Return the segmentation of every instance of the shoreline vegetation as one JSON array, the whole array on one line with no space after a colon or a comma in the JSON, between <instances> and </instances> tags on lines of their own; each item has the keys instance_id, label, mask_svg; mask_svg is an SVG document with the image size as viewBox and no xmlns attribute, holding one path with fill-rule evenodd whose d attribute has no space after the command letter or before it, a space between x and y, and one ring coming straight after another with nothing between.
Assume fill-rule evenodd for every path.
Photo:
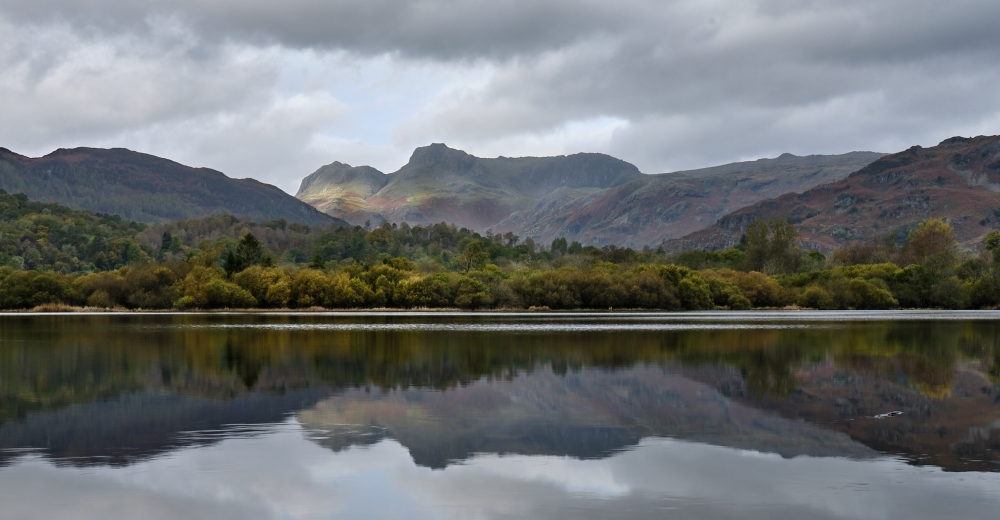
<instances>
[{"instance_id":1,"label":"shoreline vegetation","mask_svg":"<svg viewBox=\"0 0 1000 520\"><path fill-rule=\"evenodd\" d=\"M0 191L0 310L48 312L82 311L227 310L269 311L338 310L507 310L651 311L779 309L995 309L1000 303L1000 232L990 232L979 250L959 249L949 223L934 217L870 243L847 243L831 253L800 250L796 228L785 219L749 222L739 245L720 251L694 250L668 254L661 250L587 246L560 238L545 246L509 233L479 233L443 223L429 226L384 223L379 226L311 227L282 220L253 222L226 215L149 225L37 201Z\"/></svg>"},{"instance_id":2,"label":"shoreline vegetation","mask_svg":"<svg viewBox=\"0 0 1000 520\"><path fill-rule=\"evenodd\" d=\"M514 314L535 313L589 313L587 314L670 312L660 309L628 308L591 309L587 308L567 309L553 309L546 307L514 308L492 308L464 309L457 307L442 307L438 308L426 307L413 308L389 307L329 308L315 306L307 308L267 308L251 307L247 308L177 309L132 309L124 307L111 308L69 305L58 303L47 303L28 309L8 309L0 310L0 314L33 314L38 313L53 314L76 313L130 313L143 314L202 313L208 314L219 313L263 314L336 313L382 313L386 314L399 313L489 313L510 313ZM805 308L793 305L782 307L767 307L747 309L751 311L813 311L818 309ZM919 309L893 309L897 310L921 310ZM713 310L731 310L718 308Z\"/></svg>"}]
</instances>

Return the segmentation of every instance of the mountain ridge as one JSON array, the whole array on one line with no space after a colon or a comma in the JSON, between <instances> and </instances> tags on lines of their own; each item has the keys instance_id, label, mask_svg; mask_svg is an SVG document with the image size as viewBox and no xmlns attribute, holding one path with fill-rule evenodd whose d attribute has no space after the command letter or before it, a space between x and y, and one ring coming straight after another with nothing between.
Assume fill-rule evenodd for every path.
<instances>
[{"instance_id":1,"label":"mountain ridge","mask_svg":"<svg viewBox=\"0 0 1000 520\"><path fill-rule=\"evenodd\" d=\"M838 155L780 156L695 170L658 174L643 174L634 165L604 154L584 153L554 157L479 158L439 143L415 149L408 163L395 172L386 174L367 166L354 167L337 161L321 168L304 179L296 197L322 211L355 224L384 221L425 225L446 221L482 232L511 232L545 242L561 236L590 245L623 245L633 247L658 244L666 239L679 237L708 225L726 213L762 199L792 191L799 191L843 177L884 155L876 152L854 152Z\"/></svg>"},{"instance_id":2,"label":"mountain ridge","mask_svg":"<svg viewBox=\"0 0 1000 520\"><path fill-rule=\"evenodd\" d=\"M236 179L209 168L195 168L167 159L122 148L59 148L43 157L31 158L0 148L0 188L12 193L22 192L34 200L59 203L75 209L119 215L127 219L150 223L186 219L220 213L229 213L259 220L283 219L313 225L347 225L342 221L324 214L290 196L276 187L253 179Z\"/></svg>"},{"instance_id":3,"label":"mountain ridge","mask_svg":"<svg viewBox=\"0 0 1000 520\"><path fill-rule=\"evenodd\" d=\"M514 211L528 207L531 200L560 185L583 188L590 187L606 187L622 183L642 175L633 165L607 155L586 153L568 156L511 158L502 157L481 159L438 143L415 149L408 163L394 173L384 174L368 166L353 167L337 162L323 167L304 179L296 196L320 210L356 224L369 220L406 221L415 224L428 224L446 221L470 228L484 229Z\"/></svg>"}]
</instances>

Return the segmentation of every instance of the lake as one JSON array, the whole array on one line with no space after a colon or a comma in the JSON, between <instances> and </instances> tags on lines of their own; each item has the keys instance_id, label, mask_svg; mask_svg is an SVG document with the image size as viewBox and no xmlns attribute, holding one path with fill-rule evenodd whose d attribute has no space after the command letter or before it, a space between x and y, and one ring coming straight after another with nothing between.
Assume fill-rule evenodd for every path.
<instances>
[{"instance_id":1,"label":"lake","mask_svg":"<svg viewBox=\"0 0 1000 520\"><path fill-rule=\"evenodd\" d=\"M725 518L996 519L1000 511L1000 312L884 312L523 313L59 314L0 314L0 519L267 519L386 518L445 519Z\"/></svg>"}]
</instances>

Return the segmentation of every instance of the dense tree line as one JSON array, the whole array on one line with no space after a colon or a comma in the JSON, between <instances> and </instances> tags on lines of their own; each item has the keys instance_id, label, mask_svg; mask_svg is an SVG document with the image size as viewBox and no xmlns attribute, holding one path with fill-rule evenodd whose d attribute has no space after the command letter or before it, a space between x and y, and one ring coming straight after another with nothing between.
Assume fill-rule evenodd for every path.
<instances>
[{"instance_id":1,"label":"dense tree line","mask_svg":"<svg viewBox=\"0 0 1000 520\"><path fill-rule=\"evenodd\" d=\"M940 219L928 219L902 236L891 236L880 242L848 244L829 255L797 248L798 234L786 219L750 222L739 246L723 251L688 251L674 255L609 246L601 249L558 238L547 248L511 233L483 235L443 223L429 226L394 225L316 228L280 220L257 223L222 215L149 226L29 200L25 196L0 193L0 309L26 309L49 303L106 308L149 309L282 308L487 308L707 310L795 306L824 309L945 308L991 308L1000 305L1000 233L990 233L979 252L958 250L951 227Z\"/></svg>"},{"instance_id":2,"label":"dense tree line","mask_svg":"<svg viewBox=\"0 0 1000 520\"><path fill-rule=\"evenodd\" d=\"M114 269L131 264L147 262L153 259L136 239L136 235L145 229L145 224L125 221L115 215L106 215L74 210L55 204L32 201L22 194L11 195L0 189L0 265L19 270L53 271L67 273Z\"/></svg>"}]
</instances>

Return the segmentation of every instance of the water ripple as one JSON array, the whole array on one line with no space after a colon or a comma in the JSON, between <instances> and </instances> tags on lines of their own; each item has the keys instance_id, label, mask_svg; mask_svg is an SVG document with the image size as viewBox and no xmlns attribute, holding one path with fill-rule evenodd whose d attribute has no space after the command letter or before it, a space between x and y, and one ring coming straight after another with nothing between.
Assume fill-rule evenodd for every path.
<instances>
[{"instance_id":1,"label":"water ripple","mask_svg":"<svg viewBox=\"0 0 1000 520\"><path fill-rule=\"evenodd\" d=\"M683 323L629 323L621 324L599 323L502 323L480 324L430 323L300 323L298 324L192 324L153 326L144 328L189 329L246 329L287 331L392 331L443 332L589 332L612 331L669 331L702 330L798 329L815 327L807 325L780 324L718 323L703 323L699 324Z\"/></svg>"}]
</instances>

